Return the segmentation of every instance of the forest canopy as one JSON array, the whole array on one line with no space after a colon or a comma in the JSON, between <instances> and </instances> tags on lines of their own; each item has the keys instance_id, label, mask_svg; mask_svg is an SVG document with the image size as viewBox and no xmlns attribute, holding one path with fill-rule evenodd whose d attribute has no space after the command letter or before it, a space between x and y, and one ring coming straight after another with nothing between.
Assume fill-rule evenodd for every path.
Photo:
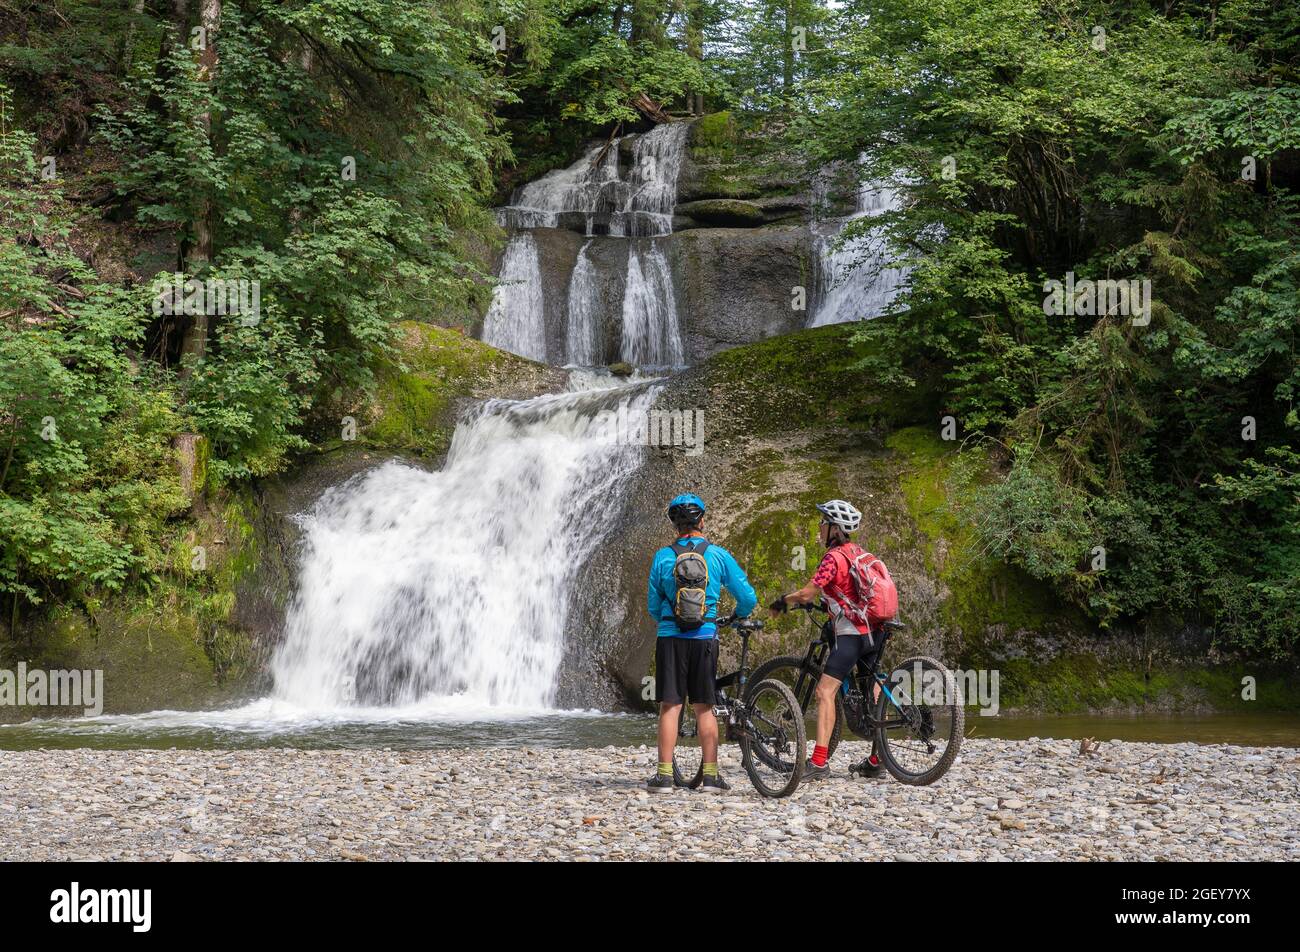
<instances>
[{"instance_id":1,"label":"forest canopy","mask_svg":"<svg viewBox=\"0 0 1300 952\"><path fill-rule=\"evenodd\" d=\"M906 200L880 220L910 278L890 317L861 325L881 381L922 389L957 423L967 452L993 452L1001 471L962 511L984 550L1046 582L1102 625L1171 622L1208 626L1221 647L1267 658L1294 657L1300 624L1300 207L1300 10L1284 0L1146 3L1004 0L501 0L0 0L0 588L9 615L155 583L190 503L172 459L181 434L202 436L211 488L238 486L283 470L370 393L399 321L411 317L466 324L491 295L484 249L499 239L490 210L513 185L571 161L583 144L647 126L655 110L681 117L724 111L813 176L833 165L898 186ZM186 280L258 280L257 323L182 307ZM1135 297L1076 307L1081 284L1105 280L1138 289Z\"/></svg>"}]
</instances>

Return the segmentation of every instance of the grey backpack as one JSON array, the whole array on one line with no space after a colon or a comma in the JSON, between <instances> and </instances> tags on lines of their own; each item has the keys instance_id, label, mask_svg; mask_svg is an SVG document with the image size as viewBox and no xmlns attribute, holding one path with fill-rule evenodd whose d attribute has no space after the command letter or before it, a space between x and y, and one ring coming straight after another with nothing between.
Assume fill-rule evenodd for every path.
<instances>
[{"instance_id":1,"label":"grey backpack","mask_svg":"<svg viewBox=\"0 0 1300 952\"><path fill-rule=\"evenodd\" d=\"M670 547L676 556L673 572L673 577L677 587L673 605L673 617L679 629L684 632L697 630L705 623L707 608L706 595L709 575L704 553L710 545L705 541L697 546L692 546L685 543L675 543Z\"/></svg>"}]
</instances>

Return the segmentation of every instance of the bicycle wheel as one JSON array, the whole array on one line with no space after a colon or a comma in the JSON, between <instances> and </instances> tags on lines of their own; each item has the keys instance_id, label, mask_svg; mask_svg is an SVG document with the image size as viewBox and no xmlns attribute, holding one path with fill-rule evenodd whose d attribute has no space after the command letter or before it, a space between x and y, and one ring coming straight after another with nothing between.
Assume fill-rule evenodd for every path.
<instances>
[{"instance_id":1,"label":"bicycle wheel","mask_svg":"<svg viewBox=\"0 0 1300 952\"><path fill-rule=\"evenodd\" d=\"M802 776L806 754L806 734L802 710L788 686L774 680L764 680L755 683L747 692L744 704L745 729L741 737L742 763L754 786L764 797L775 798L788 796L796 789Z\"/></svg>"},{"instance_id":2,"label":"bicycle wheel","mask_svg":"<svg viewBox=\"0 0 1300 952\"><path fill-rule=\"evenodd\" d=\"M903 784L928 785L942 777L958 754L964 731L964 709L953 675L937 660L924 656L913 656L894 667L888 677L888 691L882 690L876 704L877 737L881 757L888 772Z\"/></svg>"},{"instance_id":3,"label":"bicycle wheel","mask_svg":"<svg viewBox=\"0 0 1300 952\"><path fill-rule=\"evenodd\" d=\"M698 727L693 705L686 702L682 707L679 724L677 743L674 748L673 761L673 775L676 783L695 790L703 781L703 768L702 749L699 742Z\"/></svg>"},{"instance_id":4,"label":"bicycle wheel","mask_svg":"<svg viewBox=\"0 0 1300 952\"><path fill-rule=\"evenodd\" d=\"M817 734L817 703L815 697L815 688L822 672L812 665L803 670L803 659L792 656L781 656L772 659L757 668L751 677L753 683L769 679L783 683L790 688L804 713L805 733L808 740L815 742ZM841 739L845 720L842 694L837 692L835 697L836 717L828 745L828 757L833 754Z\"/></svg>"}]
</instances>

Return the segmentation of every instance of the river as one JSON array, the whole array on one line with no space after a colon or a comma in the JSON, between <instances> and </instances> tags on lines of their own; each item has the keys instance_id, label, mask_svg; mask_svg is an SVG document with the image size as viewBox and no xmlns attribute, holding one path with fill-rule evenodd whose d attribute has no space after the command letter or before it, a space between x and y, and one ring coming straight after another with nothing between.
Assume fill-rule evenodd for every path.
<instances>
[{"instance_id":1,"label":"river","mask_svg":"<svg viewBox=\"0 0 1300 952\"><path fill-rule=\"evenodd\" d=\"M588 747L654 745L656 720L648 714L515 709L464 702L442 704L437 708L358 708L326 714L307 712L276 701L263 700L225 711L173 712L41 720L0 726L0 749L14 750L87 748L106 749L237 749L265 748L378 749L434 749L468 747ZM967 721L968 736L1005 739L1060 738L1155 742L1300 747L1300 717L1276 713L1118 716L1019 716L979 717L972 709Z\"/></svg>"}]
</instances>

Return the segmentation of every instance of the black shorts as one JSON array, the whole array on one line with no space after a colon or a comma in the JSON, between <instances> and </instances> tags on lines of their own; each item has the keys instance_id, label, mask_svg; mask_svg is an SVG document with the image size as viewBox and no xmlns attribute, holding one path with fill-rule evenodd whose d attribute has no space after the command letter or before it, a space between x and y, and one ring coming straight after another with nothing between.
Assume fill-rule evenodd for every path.
<instances>
[{"instance_id":1,"label":"black shorts","mask_svg":"<svg viewBox=\"0 0 1300 952\"><path fill-rule=\"evenodd\" d=\"M824 666L823 673L841 681L845 679L861 659L869 659L876 651L871 638L860 635L837 635L834 647Z\"/></svg>"},{"instance_id":2,"label":"black shorts","mask_svg":"<svg viewBox=\"0 0 1300 952\"><path fill-rule=\"evenodd\" d=\"M689 699L692 704L715 704L716 698L717 638L656 637L656 700L662 703L677 704Z\"/></svg>"}]
</instances>

